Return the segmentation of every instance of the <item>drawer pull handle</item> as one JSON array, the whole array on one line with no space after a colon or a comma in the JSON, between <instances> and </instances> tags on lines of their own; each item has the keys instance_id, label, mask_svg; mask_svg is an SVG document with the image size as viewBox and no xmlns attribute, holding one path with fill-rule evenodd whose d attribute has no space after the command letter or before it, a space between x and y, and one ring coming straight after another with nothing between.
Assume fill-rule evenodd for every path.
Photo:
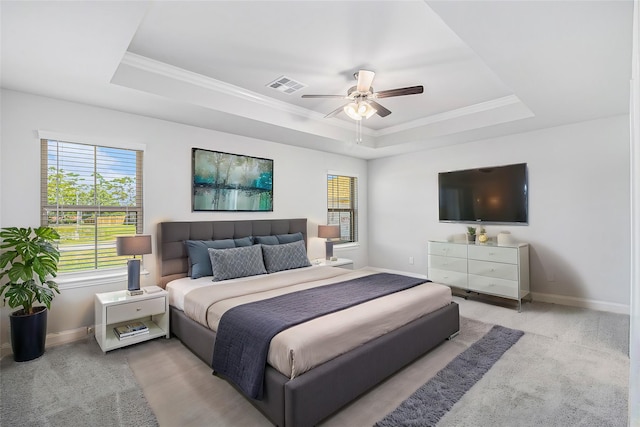
<instances>
[{"instance_id":1,"label":"drawer pull handle","mask_svg":"<svg viewBox=\"0 0 640 427\"><path fill-rule=\"evenodd\" d=\"M136 308L136 311L141 311L141 308Z\"/></svg>"}]
</instances>

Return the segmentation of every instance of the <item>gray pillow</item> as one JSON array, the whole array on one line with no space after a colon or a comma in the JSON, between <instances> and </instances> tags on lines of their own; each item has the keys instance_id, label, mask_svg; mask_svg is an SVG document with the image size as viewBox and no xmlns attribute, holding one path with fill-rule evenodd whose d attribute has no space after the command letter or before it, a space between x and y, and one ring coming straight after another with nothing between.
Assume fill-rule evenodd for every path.
<instances>
[{"instance_id":1,"label":"gray pillow","mask_svg":"<svg viewBox=\"0 0 640 427\"><path fill-rule=\"evenodd\" d=\"M304 241L300 240L295 242L277 245L262 245L262 252L266 269L268 273L272 273L280 271L310 266L311 264L307 256Z\"/></svg>"},{"instance_id":2,"label":"gray pillow","mask_svg":"<svg viewBox=\"0 0 640 427\"><path fill-rule=\"evenodd\" d=\"M286 234L276 235L277 241L281 244L291 243L296 241L303 240L303 236L301 232L296 232L298 233Z\"/></svg>"},{"instance_id":3,"label":"gray pillow","mask_svg":"<svg viewBox=\"0 0 640 427\"><path fill-rule=\"evenodd\" d=\"M213 281L218 281L236 278L265 274L266 270L264 264L260 245L247 246L229 249L215 249L211 248L208 250L211 262L213 274Z\"/></svg>"},{"instance_id":4,"label":"gray pillow","mask_svg":"<svg viewBox=\"0 0 640 427\"><path fill-rule=\"evenodd\" d=\"M209 241L195 240L187 240L185 243L189 259L190 275L192 279L213 275L210 258L207 250L210 248L223 249L234 248L235 244L233 239L224 239L222 240L213 240Z\"/></svg>"},{"instance_id":5,"label":"gray pillow","mask_svg":"<svg viewBox=\"0 0 640 427\"><path fill-rule=\"evenodd\" d=\"M280 243L275 235L270 235L268 236L256 236L255 235L254 240L256 244L273 245L277 245Z\"/></svg>"}]
</instances>

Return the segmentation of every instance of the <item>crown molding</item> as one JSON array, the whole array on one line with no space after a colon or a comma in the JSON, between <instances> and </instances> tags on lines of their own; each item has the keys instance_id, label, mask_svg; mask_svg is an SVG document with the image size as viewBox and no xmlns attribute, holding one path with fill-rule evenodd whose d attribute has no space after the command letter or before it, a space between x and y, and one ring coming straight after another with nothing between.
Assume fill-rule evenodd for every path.
<instances>
[{"instance_id":1,"label":"crown molding","mask_svg":"<svg viewBox=\"0 0 640 427\"><path fill-rule=\"evenodd\" d=\"M198 73L193 72L159 61L127 51L123 57L121 64L129 66L147 72L159 75L206 89L254 103L273 109L305 118L349 130L353 129L353 124L339 119L334 119L329 124L323 114L266 96ZM373 136L374 131L363 126L362 133Z\"/></svg>"},{"instance_id":2,"label":"crown molding","mask_svg":"<svg viewBox=\"0 0 640 427\"><path fill-rule=\"evenodd\" d=\"M435 124L437 123L472 115L512 105L520 104L524 105L516 95L509 95L500 98L444 112L422 118L409 122L377 131L373 136L383 136L403 131Z\"/></svg>"}]
</instances>

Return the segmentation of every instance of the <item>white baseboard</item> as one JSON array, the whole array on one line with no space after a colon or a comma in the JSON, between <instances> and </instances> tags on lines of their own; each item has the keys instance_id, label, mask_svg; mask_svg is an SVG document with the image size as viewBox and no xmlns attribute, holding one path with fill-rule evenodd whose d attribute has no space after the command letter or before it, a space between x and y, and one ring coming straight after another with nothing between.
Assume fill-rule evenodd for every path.
<instances>
[{"instance_id":1,"label":"white baseboard","mask_svg":"<svg viewBox=\"0 0 640 427\"><path fill-rule=\"evenodd\" d=\"M532 292L533 301L543 302L589 309L629 315L630 313L630 306L628 305L587 299L560 295Z\"/></svg>"},{"instance_id":2,"label":"white baseboard","mask_svg":"<svg viewBox=\"0 0 640 427\"><path fill-rule=\"evenodd\" d=\"M582 298L542 293L532 292L533 301L535 301L584 308L621 314L630 314L630 306L628 305L594 300L590 300ZM427 278L427 276L415 273L372 267L367 267L368 269L376 271L397 274L401 274L413 277L422 278Z\"/></svg>"},{"instance_id":3,"label":"white baseboard","mask_svg":"<svg viewBox=\"0 0 640 427\"><path fill-rule=\"evenodd\" d=\"M70 330L54 333L47 334L45 346L45 349L51 347L69 343L83 339L89 335L93 335L94 332L88 333L88 329L94 330L93 326L89 327L85 326L86 327L77 328ZM11 343L7 342L0 347L0 356L3 357L13 354L12 352Z\"/></svg>"}]
</instances>

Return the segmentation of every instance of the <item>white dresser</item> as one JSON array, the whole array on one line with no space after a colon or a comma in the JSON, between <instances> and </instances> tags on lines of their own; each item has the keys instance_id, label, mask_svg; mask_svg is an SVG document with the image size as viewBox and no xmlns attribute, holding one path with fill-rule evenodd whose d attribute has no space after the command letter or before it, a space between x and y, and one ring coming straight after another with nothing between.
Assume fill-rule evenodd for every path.
<instances>
[{"instance_id":1,"label":"white dresser","mask_svg":"<svg viewBox=\"0 0 640 427\"><path fill-rule=\"evenodd\" d=\"M498 246L494 244L475 244L429 241L428 245L428 277L432 281L465 290L517 300L519 312L521 308L521 300L530 294L529 271L529 245L523 243L504 246Z\"/></svg>"}]
</instances>

